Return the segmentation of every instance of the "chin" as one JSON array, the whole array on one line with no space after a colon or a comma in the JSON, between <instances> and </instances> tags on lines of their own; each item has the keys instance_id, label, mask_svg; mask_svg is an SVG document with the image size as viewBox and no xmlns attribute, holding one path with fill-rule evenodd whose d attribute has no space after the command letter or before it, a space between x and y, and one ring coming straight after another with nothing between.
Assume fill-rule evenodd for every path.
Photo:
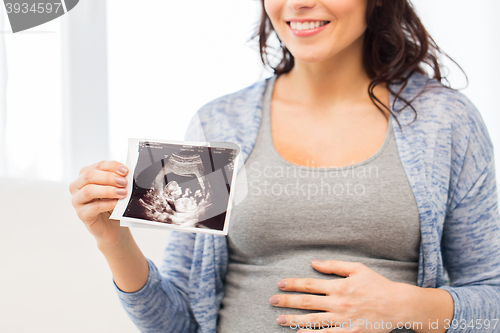
<instances>
[{"instance_id":1,"label":"chin","mask_svg":"<svg viewBox=\"0 0 500 333\"><path fill-rule=\"evenodd\" d=\"M324 54L321 53L323 52L316 51L302 52L298 52L294 53L290 51L292 54L296 62L309 63L320 63L327 60L329 58Z\"/></svg>"}]
</instances>

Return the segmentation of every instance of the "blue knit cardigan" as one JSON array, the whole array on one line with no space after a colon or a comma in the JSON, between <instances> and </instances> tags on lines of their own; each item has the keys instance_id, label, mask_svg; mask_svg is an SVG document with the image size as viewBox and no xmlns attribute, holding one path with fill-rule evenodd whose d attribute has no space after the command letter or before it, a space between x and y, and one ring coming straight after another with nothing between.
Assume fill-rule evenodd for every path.
<instances>
[{"instance_id":1,"label":"blue knit cardigan","mask_svg":"<svg viewBox=\"0 0 500 333\"><path fill-rule=\"evenodd\" d=\"M500 323L485 330L479 330L469 325L471 320L500 319L500 230L493 146L486 127L478 110L462 93L444 88L436 81L418 73L413 73L401 95L411 102L417 113L416 121L413 110L398 98L393 108L394 96L391 92L391 107L402 127L393 119L392 124L401 161L416 200L420 217L421 235L418 280L419 287L446 289L454 300L454 317L463 325L464 321L470 326L456 329L450 328L447 332L500 332ZM218 313L224 293L224 282L228 261L227 236L187 233L172 231L160 270L149 258L149 277L145 286L137 292L126 293L115 287L122 305L141 332L182 332L211 333L216 331ZM263 96L268 80L264 79L239 91L218 98L203 106L192 118L185 136L185 140L232 142L241 145L240 164L237 171L245 172L243 165L254 146L261 121ZM393 84L392 90L398 92L401 84ZM445 284L445 270L450 281ZM424 87L428 88L417 97Z\"/></svg>"}]
</instances>

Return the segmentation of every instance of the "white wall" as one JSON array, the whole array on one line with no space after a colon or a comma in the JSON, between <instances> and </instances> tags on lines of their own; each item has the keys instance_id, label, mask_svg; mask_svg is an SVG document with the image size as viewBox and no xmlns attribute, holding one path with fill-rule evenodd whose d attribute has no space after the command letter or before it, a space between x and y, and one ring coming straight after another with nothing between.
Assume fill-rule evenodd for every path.
<instances>
[{"instance_id":1,"label":"white wall","mask_svg":"<svg viewBox=\"0 0 500 333\"><path fill-rule=\"evenodd\" d=\"M112 282L112 275L104 257L97 248L95 240L78 218L71 204L71 198L67 183L0 178L0 222L4 223L0 237L0 284L3 288L0 292L0 332L4 333L135 333L139 332L122 308ZM153 233L145 229L134 229L134 237L144 254L159 264L168 236L168 231L157 230Z\"/></svg>"},{"instance_id":2,"label":"white wall","mask_svg":"<svg viewBox=\"0 0 500 333\"><path fill-rule=\"evenodd\" d=\"M111 158L124 161L126 156L126 138L130 136L163 139L182 139L189 119L199 107L215 98L248 86L261 78L262 70L257 52L245 45L252 33L258 18L259 1L250 0L223 0L213 1L201 0L179 1L149 0L138 6L135 0L108 0L109 79L110 129Z\"/></svg>"},{"instance_id":3,"label":"white wall","mask_svg":"<svg viewBox=\"0 0 500 333\"><path fill-rule=\"evenodd\" d=\"M106 2L101 0L86 0L80 2L76 7L61 18L63 54L62 60L64 115L64 145L65 179L72 180L76 178L81 168L99 161L108 159L109 154L108 113L107 49L106 18Z\"/></svg>"},{"instance_id":4,"label":"white wall","mask_svg":"<svg viewBox=\"0 0 500 333\"><path fill-rule=\"evenodd\" d=\"M0 13L3 23L0 27L2 37L5 41L5 51L0 49L0 57L6 64L6 70L0 73L7 88L4 94L0 92L0 97L4 97L1 101L6 107L4 115L0 107L0 117L5 116L6 129L0 128L0 136L4 136L6 147L5 160L0 163L5 165L3 176L34 179L62 180L63 169L62 148L62 96L61 59L61 45L60 24L59 20L55 20L29 30L12 34L3 5L0 5ZM0 158L5 157L0 154Z\"/></svg>"}]
</instances>

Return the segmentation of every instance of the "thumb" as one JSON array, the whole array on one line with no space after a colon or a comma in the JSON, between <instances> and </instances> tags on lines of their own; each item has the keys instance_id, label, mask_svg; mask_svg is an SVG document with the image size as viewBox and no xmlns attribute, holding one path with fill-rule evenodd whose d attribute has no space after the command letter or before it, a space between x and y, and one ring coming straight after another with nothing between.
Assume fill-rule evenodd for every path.
<instances>
[{"instance_id":1,"label":"thumb","mask_svg":"<svg viewBox=\"0 0 500 333\"><path fill-rule=\"evenodd\" d=\"M357 262L351 262L336 260L323 261L317 260L312 260L312 264L313 268L323 273L328 274L333 274L341 276L348 277L353 274L358 272L365 266L361 263Z\"/></svg>"}]
</instances>

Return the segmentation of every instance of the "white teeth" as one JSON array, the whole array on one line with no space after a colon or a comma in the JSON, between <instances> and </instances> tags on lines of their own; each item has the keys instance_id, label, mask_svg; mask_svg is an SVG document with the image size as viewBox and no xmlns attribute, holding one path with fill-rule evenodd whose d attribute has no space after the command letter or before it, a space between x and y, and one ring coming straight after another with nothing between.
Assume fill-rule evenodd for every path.
<instances>
[{"instance_id":1,"label":"white teeth","mask_svg":"<svg viewBox=\"0 0 500 333\"><path fill-rule=\"evenodd\" d=\"M326 24L328 22L326 21L316 21L312 22L290 22L290 25L293 30L307 30L315 28L317 28Z\"/></svg>"}]
</instances>

